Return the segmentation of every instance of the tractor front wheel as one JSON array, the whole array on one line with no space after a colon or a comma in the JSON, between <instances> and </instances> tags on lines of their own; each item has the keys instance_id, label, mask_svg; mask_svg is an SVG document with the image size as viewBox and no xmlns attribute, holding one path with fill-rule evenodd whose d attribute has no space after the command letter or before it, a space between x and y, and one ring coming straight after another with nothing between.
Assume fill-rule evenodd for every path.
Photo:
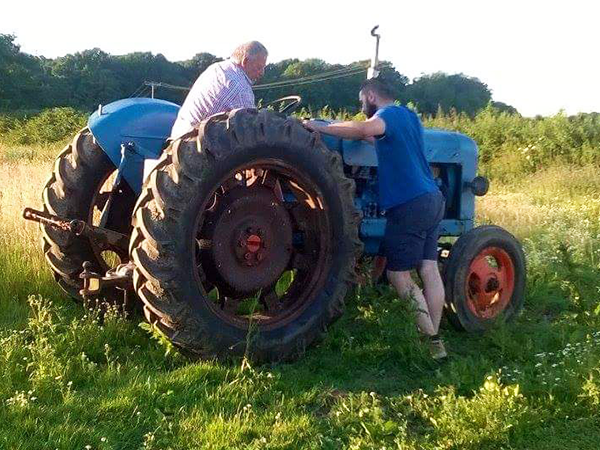
<instances>
[{"instance_id":1,"label":"tractor front wheel","mask_svg":"<svg viewBox=\"0 0 600 450\"><path fill-rule=\"evenodd\" d=\"M446 295L447 316L452 324L458 329L470 332L479 332L487 329L497 320L511 320L519 313L523 305L526 276L526 267L524 254L521 245L514 236L498 226L482 226L473 229L459 238L452 247L448 258L444 265L444 275Z\"/></svg>"}]
</instances>

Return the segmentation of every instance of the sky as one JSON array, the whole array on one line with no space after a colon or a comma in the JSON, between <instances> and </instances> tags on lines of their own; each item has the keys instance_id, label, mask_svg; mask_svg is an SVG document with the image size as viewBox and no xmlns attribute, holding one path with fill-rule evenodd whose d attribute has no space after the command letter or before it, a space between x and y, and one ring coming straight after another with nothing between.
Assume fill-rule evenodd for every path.
<instances>
[{"instance_id":1,"label":"sky","mask_svg":"<svg viewBox=\"0 0 600 450\"><path fill-rule=\"evenodd\" d=\"M5 2L0 12L0 33L16 34L18 43L24 52L51 58L96 47L112 54L146 51L161 53L171 61L185 60L200 52L209 52L225 58L240 43L251 40L260 40L269 50L269 63L288 58L320 58L330 63L345 63L372 58L375 40L370 35L371 28L377 24L381 35L380 59L391 61L399 72L412 79L431 72L461 73L478 78L490 87L494 99L515 106L524 116L553 115L562 110L568 113L600 111L600 2L596 0L497 0L451 0L407 1L403 0L337 1L237 1L165 1L105 0L96 2L63 0L46 1L29 0Z\"/></svg>"}]
</instances>

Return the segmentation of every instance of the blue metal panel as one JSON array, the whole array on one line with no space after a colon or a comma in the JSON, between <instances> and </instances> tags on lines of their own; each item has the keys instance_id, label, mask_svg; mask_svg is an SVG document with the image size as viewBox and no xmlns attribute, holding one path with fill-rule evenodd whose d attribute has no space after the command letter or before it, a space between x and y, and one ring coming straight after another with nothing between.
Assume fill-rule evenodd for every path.
<instances>
[{"instance_id":1,"label":"blue metal panel","mask_svg":"<svg viewBox=\"0 0 600 450\"><path fill-rule=\"evenodd\" d=\"M459 219L466 220L473 220L475 213L475 197L471 189L465 186L476 177L478 161L478 152L477 147L474 141L466 136L457 134L458 140L460 145L459 152L462 158L461 165L462 174L461 181L461 185L456 187L461 196L460 203L460 214Z\"/></svg>"},{"instance_id":2,"label":"blue metal panel","mask_svg":"<svg viewBox=\"0 0 600 450\"><path fill-rule=\"evenodd\" d=\"M343 140L343 155L345 164L356 166L378 167L378 160L374 145L362 140Z\"/></svg>"},{"instance_id":3,"label":"blue metal panel","mask_svg":"<svg viewBox=\"0 0 600 450\"><path fill-rule=\"evenodd\" d=\"M116 101L100 108L89 117L88 125L96 140L117 168L121 162L121 148L122 144L134 143L130 151L126 152L126 158L122 170L122 175L134 191L139 194L141 190L143 173L143 164L145 159L156 159L161 155L163 146L169 135L179 109L178 105L167 101L147 98L136 98Z\"/></svg>"}]
</instances>

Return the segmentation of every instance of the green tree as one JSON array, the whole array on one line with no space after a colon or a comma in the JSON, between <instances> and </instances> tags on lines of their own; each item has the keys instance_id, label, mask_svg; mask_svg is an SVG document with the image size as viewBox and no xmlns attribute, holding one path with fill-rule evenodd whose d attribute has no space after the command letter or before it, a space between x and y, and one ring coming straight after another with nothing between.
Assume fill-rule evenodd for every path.
<instances>
[{"instance_id":1,"label":"green tree","mask_svg":"<svg viewBox=\"0 0 600 450\"><path fill-rule=\"evenodd\" d=\"M99 103L104 103L117 99L121 93L118 82L110 68L111 56L97 48L61 57L49 63L52 76L55 77L57 88L54 92L60 97L56 99L58 104L67 105L83 108L93 108Z\"/></svg>"},{"instance_id":2,"label":"green tree","mask_svg":"<svg viewBox=\"0 0 600 450\"><path fill-rule=\"evenodd\" d=\"M211 65L217 62L223 61L223 59L212 54L205 52L194 55L191 59L183 61L179 63L182 67L186 69L188 77L194 79L194 80L202 73Z\"/></svg>"},{"instance_id":3,"label":"green tree","mask_svg":"<svg viewBox=\"0 0 600 450\"><path fill-rule=\"evenodd\" d=\"M466 113L472 116L485 107L491 101L491 93L487 85L476 78L460 74L449 75L442 72L421 76L406 88L406 99L415 103L421 113L434 115L440 108L445 111L455 110Z\"/></svg>"},{"instance_id":4,"label":"green tree","mask_svg":"<svg viewBox=\"0 0 600 450\"><path fill-rule=\"evenodd\" d=\"M519 114L516 108L512 106L502 102L496 101L491 101L491 106L496 109L500 112L505 112L509 114Z\"/></svg>"},{"instance_id":5,"label":"green tree","mask_svg":"<svg viewBox=\"0 0 600 450\"><path fill-rule=\"evenodd\" d=\"M162 54L153 54L149 52L136 52L125 55L113 57L111 61L111 70L114 74L119 86L119 94L117 98L121 98L128 97L137 91L140 94L148 95L150 87L143 88L144 81L152 81L163 82L175 85L188 86L191 84L192 75L180 64L168 61ZM161 89L156 95L164 99L176 102L182 102L185 97L186 92ZM138 91L141 87L143 91Z\"/></svg>"},{"instance_id":6,"label":"green tree","mask_svg":"<svg viewBox=\"0 0 600 450\"><path fill-rule=\"evenodd\" d=\"M43 71L40 59L21 52L20 47L16 44L14 35L0 34L0 108L7 109L31 108L47 106L47 101L43 94L48 81Z\"/></svg>"}]
</instances>

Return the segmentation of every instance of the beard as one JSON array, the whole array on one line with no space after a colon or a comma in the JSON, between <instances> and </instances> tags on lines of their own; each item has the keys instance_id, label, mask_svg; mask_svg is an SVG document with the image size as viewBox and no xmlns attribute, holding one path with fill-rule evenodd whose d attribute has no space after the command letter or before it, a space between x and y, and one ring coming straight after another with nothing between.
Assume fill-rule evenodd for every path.
<instances>
[{"instance_id":1,"label":"beard","mask_svg":"<svg viewBox=\"0 0 600 450\"><path fill-rule=\"evenodd\" d=\"M376 112L378 108L377 107L374 103L372 103L367 100L366 99L363 103L362 107L362 111L369 120Z\"/></svg>"}]
</instances>

